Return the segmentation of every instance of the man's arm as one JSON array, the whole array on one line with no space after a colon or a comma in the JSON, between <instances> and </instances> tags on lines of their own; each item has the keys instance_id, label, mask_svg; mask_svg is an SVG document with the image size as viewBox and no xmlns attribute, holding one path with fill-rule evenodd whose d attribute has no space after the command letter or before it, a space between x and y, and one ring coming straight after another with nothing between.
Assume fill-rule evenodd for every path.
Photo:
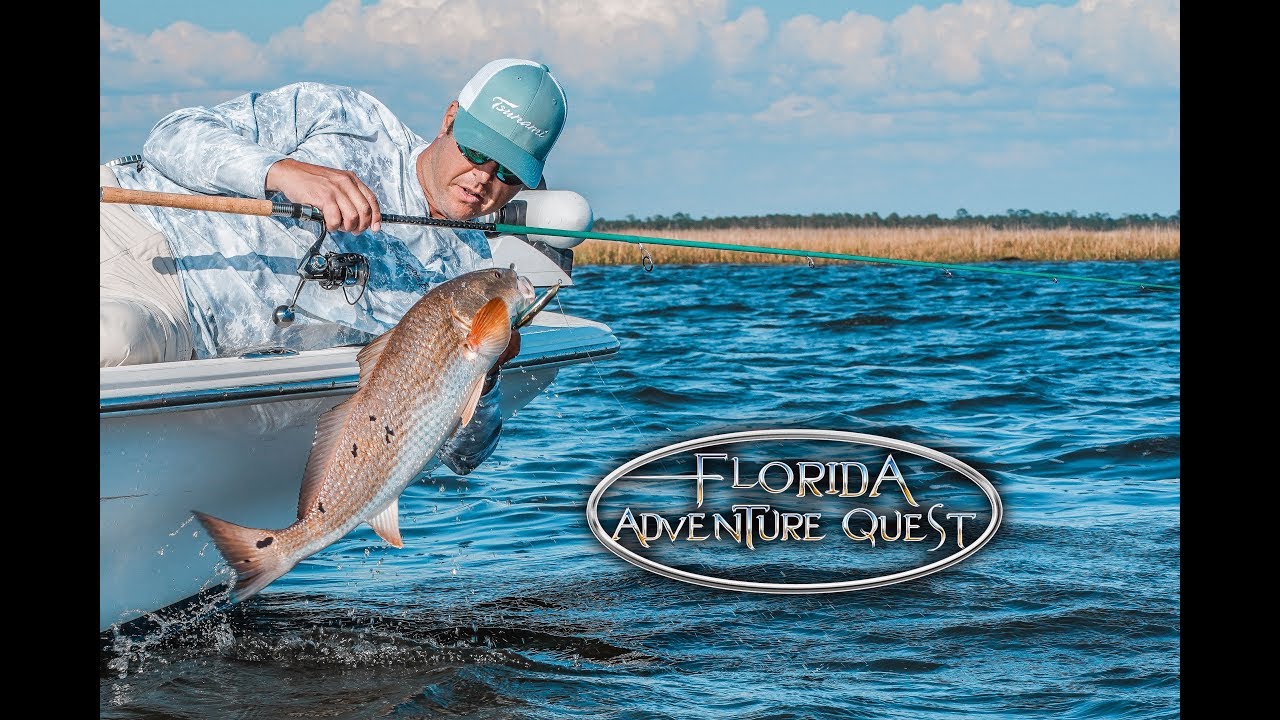
<instances>
[{"instance_id":1,"label":"man's arm","mask_svg":"<svg viewBox=\"0 0 1280 720\"><path fill-rule=\"evenodd\" d=\"M409 133L376 98L348 87L308 82L295 83L264 93L249 93L212 107L190 107L171 113L154 126L143 147L144 159L167 177L198 194L226 194L263 198L273 191L281 191L292 201L320 207L330 230L362 231L381 220L373 192L347 167L326 167L290 158L308 139L327 134L369 138ZM351 157L342 164L369 163L369 157Z\"/></svg>"},{"instance_id":2,"label":"man's arm","mask_svg":"<svg viewBox=\"0 0 1280 720\"><path fill-rule=\"evenodd\" d=\"M440 451L441 460L456 474L465 475L471 472L488 458L496 447L501 433L502 426L500 378L495 378L492 387L480 399L469 423L459 429Z\"/></svg>"},{"instance_id":3,"label":"man's arm","mask_svg":"<svg viewBox=\"0 0 1280 720\"><path fill-rule=\"evenodd\" d=\"M442 448L440 454L442 461L455 473L461 475L468 474L486 460L496 447L502 428L500 367L519 354L521 343L519 330L513 329L508 346L494 363L486 376L481 398L469 423L458 430Z\"/></svg>"}]
</instances>

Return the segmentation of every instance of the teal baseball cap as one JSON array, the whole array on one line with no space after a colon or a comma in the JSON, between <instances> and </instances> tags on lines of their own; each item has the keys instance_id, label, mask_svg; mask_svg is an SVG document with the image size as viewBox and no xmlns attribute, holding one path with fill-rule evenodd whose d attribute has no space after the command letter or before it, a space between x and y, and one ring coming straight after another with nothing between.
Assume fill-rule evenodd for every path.
<instances>
[{"instance_id":1,"label":"teal baseball cap","mask_svg":"<svg viewBox=\"0 0 1280 720\"><path fill-rule=\"evenodd\" d=\"M465 85L458 97L459 107L454 120L454 135L459 144L487 155L516 174L527 187L537 187L542 178L545 161L561 132L566 118L567 102L562 88L547 65L524 59L505 58L489 62Z\"/></svg>"}]
</instances>

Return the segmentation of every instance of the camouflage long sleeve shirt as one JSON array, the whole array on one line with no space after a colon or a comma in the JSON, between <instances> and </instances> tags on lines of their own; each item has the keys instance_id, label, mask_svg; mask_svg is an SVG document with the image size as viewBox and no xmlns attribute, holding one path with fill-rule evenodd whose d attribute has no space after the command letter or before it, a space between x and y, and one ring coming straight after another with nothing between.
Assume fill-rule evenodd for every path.
<instances>
[{"instance_id":1,"label":"camouflage long sleeve shirt","mask_svg":"<svg viewBox=\"0 0 1280 720\"><path fill-rule=\"evenodd\" d=\"M481 232L403 224L385 224L379 232L330 232L320 250L361 253L369 259L369 285L360 297L354 288L323 290L316 281L306 283L296 303L296 322L284 329L272 323L274 308L290 301L298 285L297 265L317 238L317 224L302 220L144 206L132 207L164 233L172 247L187 301L198 358L231 356L275 346L303 350L366 342L391 328L426 290L457 275L492 264L488 241ZM383 212L420 217L430 213L414 164L429 143L398 120L384 104L366 93L347 87L305 82L262 93L249 93L215 106L185 108L169 114L153 128L143 147L141 169L132 163L113 168L122 188L290 201L280 193L265 193L266 174L272 164L286 157L353 172L373 191Z\"/></svg>"},{"instance_id":2,"label":"camouflage long sleeve shirt","mask_svg":"<svg viewBox=\"0 0 1280 720\"><path fill-rule=\"evenodd\" d=\"M132 209L164 233L173 251L187 303L197 358L226 357L274 347L307 350L364 343L390 329L427 290L457 275L493 264L488 242L482 232L402 224L384 224L379 232L329 232L320 251L358 252L369 258L369 282L363 294L306 283L297 299L295 322L283 329L272 321L275 308L290 301L298 287L298 264L317 238L317 224L301 220L134 205ZM280 193L265 193L266 174L272 164L286 157L353 172L374 192L384 213L426 217L431 213L416 172L416 161L429 142L412 131L375 97L348 87L302 81L263 93L251 92L215 106L183 108L166 116L151 130L142 150L143 161L112 167L122 188L175 193L192 193L290 201ZM482 398L468 432L451 440L440 456L455 472L466 473L488 457L496 445L501 426L499 385Z\"/></svg>"}]
</instances>

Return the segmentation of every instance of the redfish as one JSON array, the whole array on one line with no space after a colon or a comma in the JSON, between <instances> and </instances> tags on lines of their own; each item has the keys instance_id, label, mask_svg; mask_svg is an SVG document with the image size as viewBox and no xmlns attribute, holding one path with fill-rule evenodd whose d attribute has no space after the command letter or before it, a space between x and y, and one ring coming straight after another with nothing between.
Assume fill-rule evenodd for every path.
<instances>
[{"instance_id":1,"label":"redfish","mask_svg":"<svg viewBox=\"0 0 1280 720\"><path fill-rule=\"evenodd\" d=\"M458 276L429 290L392 329L368 344L358 355L359 377L356 393L320 417L302 481L297 521L283 529L259 529L240 526L199 512L195 514L236 576L232 599L242 602L291 570L297 563L336 542L366 521L387 544L403 548L398 521L398 498L459 428L471 421L489 369L507 347L514 323L535 296L531 284L510 268L478 270Z\"/></svg>"}]
</instances>

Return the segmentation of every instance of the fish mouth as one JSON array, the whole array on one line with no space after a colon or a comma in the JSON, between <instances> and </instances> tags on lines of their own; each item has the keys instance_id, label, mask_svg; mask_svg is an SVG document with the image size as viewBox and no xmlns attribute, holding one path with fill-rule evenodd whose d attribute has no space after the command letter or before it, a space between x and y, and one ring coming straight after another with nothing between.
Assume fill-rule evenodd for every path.
<instances>
[{"instance_id":1,"label":"fish mouth","mask_svg":"<svg viewBox=\"0 0 1280 720\"><path fill-rule=\"evenodd\" d=\"M534 287L531 282L524 276L518 276L517 283L517 289L523 300L526 302L533 300L536 295Z\"/></svg>"},{"instance_id":2,"label":"fish mouth","mask_svg":"<svg viewBox=\"0 0 1280 720\"><path fill-rule=\"evenodd\" d=\"M560 282L549 288L541 297L526 305L514 321L513 329L518 329L530 323L535 315L543 309L556 294L560 288Z\"/></svg>"}]
</instances>

